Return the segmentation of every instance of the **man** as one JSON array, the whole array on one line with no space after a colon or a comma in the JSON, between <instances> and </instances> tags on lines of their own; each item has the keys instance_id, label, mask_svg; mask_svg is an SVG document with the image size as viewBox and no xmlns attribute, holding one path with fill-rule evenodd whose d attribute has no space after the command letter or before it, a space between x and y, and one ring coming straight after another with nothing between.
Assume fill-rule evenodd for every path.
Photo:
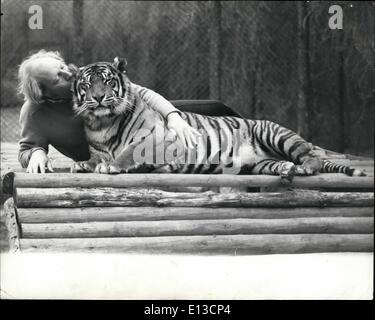
<instances>
[{"instance_id":1,"label":"man","mask_svg":"<svg viewBox=\"0 0 375 320\"><path fill-rule=\"evenodd\" d=\"M21 135L18 160L28 173L45 173L46 169L53 171L52 165L48 155L48 144L52 145L63 154L76 161L83 161L89 159L88 145L85 138L82 121L73 114L72 107L72 98L71 87L72 75L66 63L58 52L49 52L42 50L32 55L23 61L19 69L19 92L24 96L25 102L20 112ZM201 135L185 121L181 117L179 111L168 101L150 89L145 97L150 106L154 108L166 119L168 126L182 141L185 147L193 147L196 143L196 138Z\"/></svg>"}]
</instances>

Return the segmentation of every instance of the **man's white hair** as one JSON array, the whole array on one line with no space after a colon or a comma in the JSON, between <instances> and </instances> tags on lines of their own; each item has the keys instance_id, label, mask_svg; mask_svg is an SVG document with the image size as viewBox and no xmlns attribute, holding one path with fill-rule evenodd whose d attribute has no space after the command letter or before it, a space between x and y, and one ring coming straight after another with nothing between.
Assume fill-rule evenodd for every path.
<instances>
[{"instance_id":1,"label":"man's white hair","mask_svg":"<svg viewBox=\"0 0 375 320\"><path fill-rule=\"evenodd\" d=\"M65 63L64 59L63 59L58 51L47 51L43 49L36 53L32 54L23 61L19 67L18 75L19 83L18 88L18 92L24 96L24 101L28 100L34 103L39 104L43 102L42 91L38 83L34 77L30 73L30 67L31 63L37 59L49 57L61 61Z\"/></svg>"}]
</instances>

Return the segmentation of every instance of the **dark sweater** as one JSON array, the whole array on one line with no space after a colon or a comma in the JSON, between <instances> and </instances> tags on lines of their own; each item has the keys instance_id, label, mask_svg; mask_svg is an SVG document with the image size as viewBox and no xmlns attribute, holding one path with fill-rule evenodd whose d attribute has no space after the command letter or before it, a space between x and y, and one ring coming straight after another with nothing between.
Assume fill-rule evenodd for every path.
<instances>
[{"instance_id":1,"label":"dark sweater","mask_svg":"<svg viewBox=\"0 0 375 320\"><path fill-rule=\"evenodd\" d=\"M52 145L59 151L66 156L76 161L83 161L89 159L89 154L88 145L86 141L82 122L79 118L75 118L72 109L72 103L60 104L47 102L40 105L34 105L26 101L22 107L20 115L21 135L19 154L18 158L23 168L27 168L31 155L35 150L42 149L48 154L48 145ZM182 111L193 112L205 115L220 116L241 116L219 101L205 100L177 100L171 102L175 107Z\"/></svg>"},{"instance_id":2,"label":"dark sweater","mask_svg":"<svg viewBox=\"0 0 375 320\"><path fill-rule=\"evenodd\" d=\"M65 104L51 103L45 103L38 105L34 105L26 101L20 112L21 138L19 144L20 146L18 159L24 169L28 165L30 157L35 150L44 149L48 154L48 145L50 144L63 154L76 161L81 161L89 159L89 152L87 143L85 138L82 121L74 116L71 102Z\"/></svg>"}]
</instances>

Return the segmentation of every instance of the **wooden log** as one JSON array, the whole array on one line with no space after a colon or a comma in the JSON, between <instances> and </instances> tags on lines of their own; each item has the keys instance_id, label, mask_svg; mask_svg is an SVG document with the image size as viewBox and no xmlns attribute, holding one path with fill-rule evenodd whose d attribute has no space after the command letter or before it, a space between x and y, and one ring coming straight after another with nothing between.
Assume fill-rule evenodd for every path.
<instances>
[{"instance_id":1,"label":"wooden log","mask_svg":"<svg viewBox=\"0 0 375 320\"><path fill-rule=\"evenodd\" d=\"M12 194L13 192L13 188L14 174L13 170L7 170L7 171L3 173L5 174L1 173L1 192L5 194Z\"/></svg>"},{"instance_id":2,"label":"wooden log","mask_svg":"<svg viewBox=\"0 0 375 320\"><path fill-rule=\"evenodd\" d=\"M148 189L138 189L126 188L122 189L104 188L89 189L83 188L17 188L17 193L15 196L17 207L88 207L97 206L101 207L116 206L128 206L132 207L147 206L157 206L162 207L166 206L183 207L324 207L329 206L366 207L374 205L374 195L370 192L353 192L349 193L331 192L326 192L297 190L278 193L233 193L221 194L208 191L200 194L194 193L175 193L158 190Z\"/></svg>"},{"instance_id":3,"label":"wooden log","mask_svg":"<svg viewBox=\"0 0 375 320\"><path fill-rule=\"evenodd\" d=\"M8 235L9 247L9 251L15 253L13 252L18 252L20 248L19 241L21 234L17 219L16 207L15 209L13 198L9 198L9 199L5 201L4 205L5 223Z\"/></svg>"},{"instance_id":4,"label":"wooden log","mask_svg":"<svg viewBox=\"0 0 375 320\"><path fill-rule=\"evenodd\" d=\"M197 174L185 175L181 179L181 174L130 174L108 175L88 173L84 174L61 174L51 173L42 175L38 174L16 173L14 180L15 187L20 188L51 188L80 187L86 188L99 187L111 187L115 188L134 187L188 187L255 187L278 186L286 186L281 181L280 176L260 175L201 175ZM374 180L370 177L351 177L344 174L318 174L320 175L305 177L295 177L292 183L288 187L308 188L312 187L331 188L374 188Z\"/></svg>"},{"instance_id":5,"label":"wooden log","mask_svg":"<svg viewBox=\"0 0 375 320\"><path fill-rule=\"evenodd\" d=\"M71 223L101 221L142 221L165 220L233 219L243 218L258 219L318 217L374 217L374 207L337 207L315 208L215 208L181 207L177 208L171 207L160 208L154 207L89 207L87 208L71 208L68 210L65 208L18 208L18 219L20 223Z\"/></svg>"},{"instance_id":6,"label":"wooden log","mask_svg":"<svg viewBox=\"0 0 375 320\"><path fill-rule=\"evenodd\" d=\"M372 218L307 218L285 219L248 219L194 220L137 221L70 223L34 224L22 224L22 238L76 238L107 237L143 237L166 236L217 235L246 234L281 234L316 233L322 234L326 233L331 234L365 234L373 233L374 223Z\"/></svg>"},{"instance_id":7,"label":"wooden log","mask_svg":"<svg viewBox=\"0 0 375 320\"><path fill-rule=\"evenodd\" d=\"M177 236L161 237L131 238L98 238L76 239L21 239L21 250L26 252L33 251L72 252L70 251L87 252L91 251L98 252L115 252L128 253L167 254L190 254L201 255L220 254L237 255L260 254L288 254L307 253L330 252L373 252L373 247L374 239L373 234L360 235L356 234L347 235L317 234L279 235L232 235L210 236L191 236L181 237Z\"/></svg>"},{"instance_id":8,"label":"wooden log","mask_svg":"<svg viewBox=\"0 0 375 320\"><path fill-rule=\"evenodd\" d=\"M3 157L1 158L2 164L2 166L9 167L14 167L21 168L21 166L19 162L17 160L9 159Z\"/></svg>"}]
</instances>

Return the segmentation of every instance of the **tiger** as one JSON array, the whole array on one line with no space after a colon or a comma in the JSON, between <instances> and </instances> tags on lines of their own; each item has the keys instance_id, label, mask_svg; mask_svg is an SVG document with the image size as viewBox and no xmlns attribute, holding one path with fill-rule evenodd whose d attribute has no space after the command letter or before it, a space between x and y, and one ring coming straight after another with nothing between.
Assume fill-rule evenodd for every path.
<instances>
[{"instance_id":1,"label":"tiger","mask_svg":"<svg viewBox=\"0 0 375 320\"><path fill-rule=\"evenodd\" d=\"M72 86L73 100L73 109L76 115L82 118L91 156L89 160L76 162L71 172L92 172L106 174L131 173L172 173L195 174L255 174L278 175L290 181L296 176L308 176L320 173L344 173L350 176L364 176L365 172L343 165L336 164L318 155L314 150L314 145L306 141L296 133L276 123L266 120L253 120L230 116L208 116L187 112L181 112L181 116L194 128L201 132L202 136L193 150L183 148L181 143L167 128L165 119L145 102L143 98L147 88L137 89L137 85L131 82L126 72L126 59L116 57L113 62L96 62L80 68L73 68L73 82ZM149 151L143 144L153 151L147 159L142 158L139 151L142 146L145 154Z\"/></svg>"}]
</instances>

